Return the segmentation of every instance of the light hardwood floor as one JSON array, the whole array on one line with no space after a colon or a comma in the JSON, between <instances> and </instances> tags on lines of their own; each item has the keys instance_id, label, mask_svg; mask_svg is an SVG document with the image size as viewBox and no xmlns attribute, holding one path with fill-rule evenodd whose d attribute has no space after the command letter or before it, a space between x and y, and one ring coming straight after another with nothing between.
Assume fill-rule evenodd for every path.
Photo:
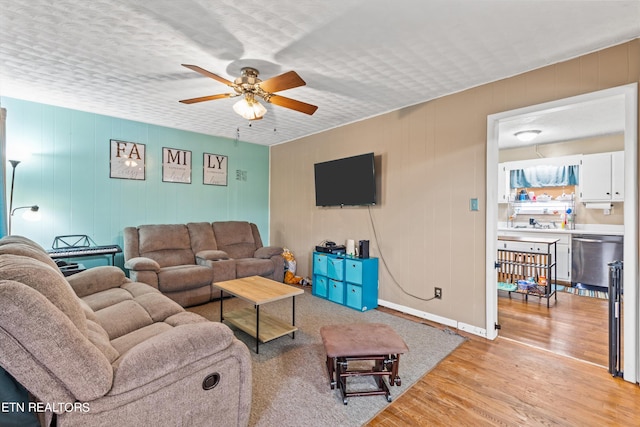
<instances>
[{"instance_id":1,"label":"light hardwood floor","mask_svg":"<svg viewBox=\"0 0 640 427\"><path fill-rule=\"evenodd\" d=\"M546 302L538 302L538 298L530 298L528 302L521 301L519 296L499 298L499 320L502 326L499 339L492 341L469 335L467 340L436 367L367 424L373 426L563 426L640 426L640 387L611 376L605 367L608 363L606 309L598 306L606 301L560 293L557 305L547 309ZM411 317L385 308L381 309L407 318Z\"/></svg>"},{"instance_id":2,"label":"light hardwood floor","mask_svg":"<svg viewBox=\"0 0 640 427\"><path fill-rule=\"evenodd\" d=\"M593 363L608 368L608 300L577 296L564 292L558 293L557 306L546 307L546 300L539 301L538 297L530 297L528 302L523 300L521 294L513 294L510 298L507 293L500 292L498 303L499 322L503 328L498 335L560 354Z\"/></svg>"}]
</instances>

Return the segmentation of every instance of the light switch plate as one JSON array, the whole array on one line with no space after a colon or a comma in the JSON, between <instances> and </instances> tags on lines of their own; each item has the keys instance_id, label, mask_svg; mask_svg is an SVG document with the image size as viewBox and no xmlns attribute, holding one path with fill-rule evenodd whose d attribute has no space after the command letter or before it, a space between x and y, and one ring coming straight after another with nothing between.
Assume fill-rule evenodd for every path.
<instances>
[{"instance_id":1,"label":"light switch plate","mask_svg":"<svg viewBox=\"0 0 640 427\"><path fill-rule=\"evenodd\" d=\"M473 211L478 211L479 209L478 199L476 198L471 198L470 201L470 210Z\"/></svg>"}]
</instances>

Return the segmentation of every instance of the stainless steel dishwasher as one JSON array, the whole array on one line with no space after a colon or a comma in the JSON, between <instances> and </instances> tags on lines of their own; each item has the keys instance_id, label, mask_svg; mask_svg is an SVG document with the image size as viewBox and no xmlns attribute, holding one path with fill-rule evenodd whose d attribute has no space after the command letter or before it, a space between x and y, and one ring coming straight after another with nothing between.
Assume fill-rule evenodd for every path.
<instances>
[{"instance_id":1,"label":"stainless steel dishwasher","mask_svg":"<svg viewBox=\"0 0 640 427\"><path fill-rule=\"evenodd\" d=\"M586 235L574 234L572 237L572 266L571 277L572 285L576 287L586 287L591 286L595 287L608 288L609 284L609 270L608 263L615 261L623 261L623 236L605 235Z\"/></svg>"}]
</instances>

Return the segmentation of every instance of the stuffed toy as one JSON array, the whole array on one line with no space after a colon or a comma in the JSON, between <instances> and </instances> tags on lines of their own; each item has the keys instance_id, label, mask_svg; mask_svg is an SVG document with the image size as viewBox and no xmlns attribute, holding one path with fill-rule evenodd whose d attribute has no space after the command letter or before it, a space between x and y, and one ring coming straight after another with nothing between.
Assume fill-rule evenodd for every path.
<instances>
[{"instance_id":1,"label":"stuffed toy","mask_svg":"<svg viewBox=\"0 0 640 427\"><path fill-rule=\"evenodd\" d=\"M284 283L289 284L303 284L304 278L295 275L296 269L296 261L294 256L291 251L286 248L284 248L282 255L285 261L285 272Z\"/></svg>"}]
</instances>

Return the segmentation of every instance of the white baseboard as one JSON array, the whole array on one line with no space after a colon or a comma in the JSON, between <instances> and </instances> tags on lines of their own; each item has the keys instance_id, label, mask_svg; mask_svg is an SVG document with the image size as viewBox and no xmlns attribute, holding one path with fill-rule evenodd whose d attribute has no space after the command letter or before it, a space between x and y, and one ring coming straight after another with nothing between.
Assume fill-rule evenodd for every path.
<instances>
[{"instance_id":1,"label":"white baseboard","mask_svg":"<svg viewBox=\"0 0 640 427\"><path fill-rule=\"evenodd\" d=\"M458 329L458 323L454 320L439 316L434 315L430 313L425 312L408 307L400 305L387 301L382 300L378 300L378 304L385 307L408 314L431 321L454 328Z\"/></svg>"},{"instance_id":2,"label":"white baseboard","mask_svg":"<svg viewBox=\"0 0 640 427\"><path fill-rule=\"evenodd\" d=\"M428 320L466 332L486 338L486 329L456 321L455 320L435 315L434 314L425 312L384 300L378 300L379 305L404 313L420 318Z\"/></svg>"},{"instance_id":3,"label":"white baseboard","mask_svg":"<svg viewBox=\"0 0 640 427\"><path fill-rule=\"evenodd\" d=\"M486 338L487 338L487 332L485 328L481 328L476 326L463 323L459 322L458 324L458 328L461 332L462 331Z\"/></svg>"}]
</instances>

